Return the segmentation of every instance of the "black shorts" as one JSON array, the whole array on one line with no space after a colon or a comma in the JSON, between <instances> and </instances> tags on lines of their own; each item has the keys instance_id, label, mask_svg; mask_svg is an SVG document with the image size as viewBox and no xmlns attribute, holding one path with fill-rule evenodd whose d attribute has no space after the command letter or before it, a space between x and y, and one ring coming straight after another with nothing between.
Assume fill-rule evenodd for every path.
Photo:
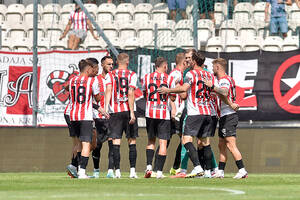
<instances>
[{"instance_id":1,"label":"black shorts","mask_svg":"<svg viewBox=\"0 0 300 200\"><path fill-rule=\"evenodd\" d=\"M93 128L93 121L71 121L71 126L74 128L75 132L75 136L79 138L81 142L92 142Z\"/></svg>"},{"instance_id":2,"label":"black shorts","mask_svg":"<svg viewBox=\"0 0 300 200\"><path fill-rule=\"evenodd\" d=\"M199 11L202 15L202 13L213 12L214 10L214 8L215 0L202 0L200 1L199 2Z\"/></svg>"},{"instance_id":3,"label":"black shorts","mask_svg":"<svg viewBox=\"0 0 300 200\"><path fill-rule=\"evenodd\" d=\"M217 125L218 121L218 120L217 116L211 116L212 120L211 125L211 132L210 137L214 137Z\"/></svg>"},{"instance_id":4,"label":"black shorts","mask_svg":"<svg viewBox=\"0 0 300 200\"><path fill-rule=\"evenodd\" d=\"M184 129L184 135L195 136L193 137L201 138L210 137L211 133L211 126L212 120L210 115L189 115L191 116L187 116Z\"/></svg>"},{"instance_id":5,"label":"black shorts","mask_svg":"<svg viewBox=\"0 0 300 200\"><path fill-rule=\"evenodd\" d=\"M233 114L226 115L220 118L219 123L219 129L218 133L219 137L223 138L232 136L236 137L236 130L238 123L238 115L237 113L233 113Z\"/></svg>"},{"instance_id":6,"label":"black shorts","mask_svg":"<svg viewBox=\"0 0 300 200\"><path fill-rule=\"evenodd\" d=\"M64 113L64 117L68 127L69 131L69 136L72 137L76 137L76 134L74 129L71 124L70 117L69 115L65 115Z\"/></svg>"},{"instance_id":7,"label":"black shorts","mask_svg":"<svg viewBox=\"0 0 300 200\"><path fill-rule=\"evenodd\" d=\"M109 137L115 139L121 139L124 131L125 131L126 137L127 138L134 138L138 137L138 128L137 119L133 125L129 124L130 119L130 115L129 111L124 111L126 112L112 113L110 114L109 125Z\"/></svg>"},{"instance_id":8,"label":"black shorts","mask_svg":"<svg viewBox=\"0 0 300 200\"><path fill-rule=\"evenodd\" d=\"M106 119L94 119L97 132L97 144L104 143L108 138L108 120Z\"/></svg>"},{"instance_id":9,"label":"black shorts","mask_svg":"<svg viewBox=\"0 0 300 200\"><path fill-rule=\"evenodd\" d=\"M170 120L156 119L150 118L146 118L146 124L147 134L149 139L152 139L156 137L160 139L169 140L171 135L171 124Z\"/></svg>"}]
</instances>

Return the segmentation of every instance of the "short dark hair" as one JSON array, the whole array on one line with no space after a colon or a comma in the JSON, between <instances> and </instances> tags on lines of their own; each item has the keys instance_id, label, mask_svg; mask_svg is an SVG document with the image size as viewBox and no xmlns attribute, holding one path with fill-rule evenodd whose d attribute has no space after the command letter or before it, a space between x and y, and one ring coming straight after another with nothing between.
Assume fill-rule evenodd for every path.
<instances>
[{"instance_id":1,"label":"short dark hair","mask_svg":"<svg viewBox=\"0 0 300 200\"><path fill-rule=\"evenodd\" d=\"M107 59L112 59L112 60L114 59L110 56L105 56L101 59L101 63L105 63L103 62Z\"/></svg>"},{"instance_id":2,"label":"short dark hair","mask_svg":"<svg viewBox=\"0 0 300 200\"><path fill-rule=\"evenodd\" d=\"M78 66L80 70L80 72L84 71L84 70L87 66L91 66L90 65L86 60L82 59L81 61L80 59Z\"/></svg>"},{"instance_id":3,"label":"short dark hair","mask_svg":"<svg viewBox=\"0 0 300 200\"><path fill-rule=\"evenodd\" d=\"M185 50L185 54L190 53L190 52L195 53L196 51L194 48L190 48L190 49Z\"/></svg>"},{"instance_id":4,"label":"short dark hair","mask_svg":"<svg viewBox=\"0 0 300 200\"><path fill-rule=\"evenodd\" d=\"M202 51L195 51L197 52L193 52L192 59L193 60L197 63L198 66L202 66L205 61L205 56L200 52Z\"/></svg>"},{"instance_id":5,"label":"short dark hair","mask_svg":"<svg viewBox=\"0 0 300 200\"><path fill-rule=\"evenodd\" d=\"M160 66L164 63L166 63L168 61L163 57L157 57L155 61L155 68L161 67Z\"/></svg>"},{"instance_id":6,"label":"short dark hair","mask_svg":"<svg viewBox=\"0 0 300 200\"><path fill-rule=\"evenodd\" d=\"M86 61L90 62L94 65L98 65L99 63L99 61L95 58L87 58Z\"/></svg>"}]
</instances>

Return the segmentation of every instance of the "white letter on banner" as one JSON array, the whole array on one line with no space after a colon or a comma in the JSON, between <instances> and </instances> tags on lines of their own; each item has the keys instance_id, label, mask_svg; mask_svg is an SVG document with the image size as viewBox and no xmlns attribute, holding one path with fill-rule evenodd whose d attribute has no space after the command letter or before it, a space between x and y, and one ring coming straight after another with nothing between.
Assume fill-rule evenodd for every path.
<instances>
[{"instance_id":1,"label":"white letter on banner","mask_svg":"<svg viewBox=\"0 0 300 200\"><path fill-rule=\"evenodd\" d=\"M7 74L7 71L6 70L4 71L0 71L0 105L3 105L2 93L3 91L1 90L5 87L3 87L3 82L4 76L8 75Z\"/></svg>"},{"instance_id":2,"label":"white letter on banner","mask_svg":"<svg viewBox=\"0 0 300 200\"><path fill-rule=\"evenodd\" d=\"M253 94L254 82L256 76L258 71L258 62L257 58L252 60L229 60L228 65L228 74L234 78L236 85L236 101L240 106L240 110L257 110L257 100L256 95Z\"/></svg>"}]
</instances>

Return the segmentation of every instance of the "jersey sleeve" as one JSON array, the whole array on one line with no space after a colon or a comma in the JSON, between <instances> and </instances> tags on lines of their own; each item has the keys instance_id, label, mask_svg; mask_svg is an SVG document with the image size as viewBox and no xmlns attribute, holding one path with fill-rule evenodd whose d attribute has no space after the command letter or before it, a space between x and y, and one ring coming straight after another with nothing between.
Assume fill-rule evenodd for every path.
<instances>
[{"instance_id":1,"label":"jersey sleeve","mask_svg":"<svg viewBox=\"0 0 300 200\"><path fill-rule=\"evenodd\" d=\"M192 85L194 81L193 75L192 75L189 71L186 75L184 82L185 83L189 83L187 84Z\"/></svg>"},{"instance_id":2,"label":"jersey sleeve","mask_svg":"<svg viewBox=\"0 0 300 200\"><path fill-rule=\"evenodd\" d=\"M176 86L179 82L180 84L181 79L182 81L181 73L178 71L174 72L169 75L172 76L174 80Z\"/></svg>"},{"instance_id":3,"label":"jersey sleeve","mask_svg":"<svg viewBox=\"0 0 300 200\"><path fill-rule=\"evenodd\" d=\"M226 79L224 78L219 80L219 85L221 88L225 88L229 90L230 88L230 82Z\"/></svg>"},{"instance_id":4,"label":"jersey sleeve","mask_svg":"<svg viewBox=\"0 0 300 200\"><path fill-rule=\"evenodd\" d=\"M106 74L105 79L105 83L106 87L107 85L111 85L112 84L112 80L111 75L109 72L108 74Z\"/></svg>"},{"instance_id":5,"label":"jersey sleeve","mask_svg":"<svg viewBox=\"0 0 300 200\"><path fill-rule=\"evenodd\" d=\"M100 93L99 83L97 78L94 78L94 81L92 87L93 94L96 95Z\"/></svg>"},{"instance_id":6,"label":"jersey sleeve","mask_svg":"<svg viewBox=\"0 0 300 200\"><path fill-rule=\"evenodd\" d=\"M213 77L213 81L215 81L213 83L215 87L220 87L219 84L219 83L216 77Z\"/></svg>"},{"instance_id":7,"label":"jersey sleeve","mask_svg":"<svg viewBox=\"0 0 300 200\"><path fill-rule=\"evenodd\" d=\"M143 92L146 88L145 84L146 76L146 74L141 80L141 89Z\"/></svg>"},{"instance_id":8,"label":"jersey sleeve","mask_svg":"<svg viewBox=\"0 0 300 200\"><path fill-rule=\"evenodd\" d=\"M70 12L69 19L70 20L73 22L73 12Z\"/></svg>"},{"instance_id":9,"label":"jersey sleeve","mask_svg":"<svg viewBox=\"0 0 300 200\"><path fill-rule=\"evenodd\" d=\"M136 89L137 85L137 77L136 73L133 73L133 75L131 77L129 85L130 88Z\"/></svg>"}]
</instances>

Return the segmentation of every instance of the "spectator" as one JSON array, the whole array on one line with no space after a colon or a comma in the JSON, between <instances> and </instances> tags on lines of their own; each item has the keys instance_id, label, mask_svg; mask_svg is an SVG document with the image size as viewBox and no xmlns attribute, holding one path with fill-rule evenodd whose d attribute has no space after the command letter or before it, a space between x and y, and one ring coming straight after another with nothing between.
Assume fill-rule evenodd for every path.
<instances>
[{"instance_id":1,"label":"spectator","mask_svg":"<svg viewBox=\"0 0 300 200\"><path fill-rule=\"evenodd\" d=\"M286 35L287 37L288 27L287 21L286 19L285 4L288 5L292 5L292 1L290 0L267 0L266 6L265 9L265 20L267 23L268 19L268 14L270 3L271 5L271 10L270 27L270 31L272 35L274 35L278 33L278 29L280 29L280 31L285 39Z\"/></svg>"},{"instance_id":2,"label":"spectator","mask_svg":"<svg viewBox=\"0 0 300 200\"><path fill-rule=\"evenodd\" d=\"M200 18L203 19L207 18L207 14L209 17L213 22L215 24L214 12L214 8L215 0L199 0L199 6Z\"/></svg>"},{"instance_id":3,"label":"spectator","mask_svg":"<svg viewBox=\"0 0 300 200\"><path fill-rule=\"evenodd\" d=\"M170 18L175 21L176 21L176 3L179 8L181 13L181 15L183 19L187 19L186 10L187 3L186 0L168 0L168 5L170 12Z\"/></svg>"},{"instance_id":4,"label":"spectator","mask_svg":"<svg viewBox=\"0 0 300 200\"><path fill-rule=\"evenodd\" d=\"M70 15L69 21L62 35L59 39L60 40L61 40L66 36L70 29L72 29L69 34L68 47L68 48L73 50L78 49L79 43L84 41L87 35L87 27L88 27L93 37L98 41L98 37L94 34L93 27L90 21L85 14L81 9L79 5L75 3L75 11L71 12Z\"/></svg>"}]
</instances>

